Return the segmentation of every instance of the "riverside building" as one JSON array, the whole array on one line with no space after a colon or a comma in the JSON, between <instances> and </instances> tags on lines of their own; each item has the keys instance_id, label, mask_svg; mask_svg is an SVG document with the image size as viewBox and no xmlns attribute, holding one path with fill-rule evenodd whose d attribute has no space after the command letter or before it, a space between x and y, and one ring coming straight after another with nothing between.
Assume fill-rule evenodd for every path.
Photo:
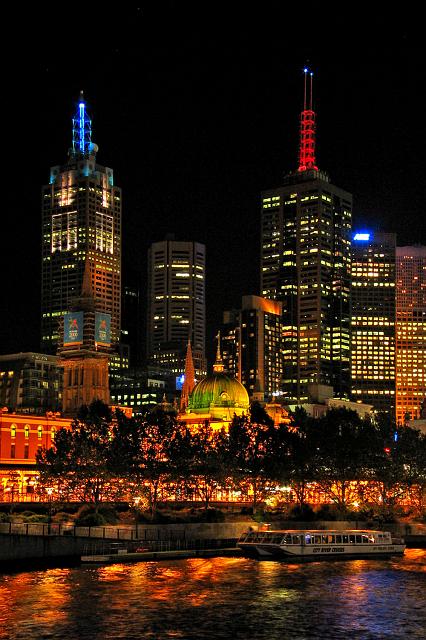
<instances>
[{"instance_id":1,"label":"riverside building","mask_svg":"<svg viewBox=\"0 0 426 640\"><path fill-rule=\"evenodd\" d=\"M284 401L289 404L306 402L309 398L308 385L325 385L331 387L335 396L346 399L350 394L350 280L352 195L331 183L328 175L317 167L315 156L315 114L312 104L312 75L305 69L305 86L304 105L300 122L300 144L298 170L286 175L281 186L262 192L261 227L261 296L283 303L283 375L281 387Z\"/></svg>"}]
</instances>

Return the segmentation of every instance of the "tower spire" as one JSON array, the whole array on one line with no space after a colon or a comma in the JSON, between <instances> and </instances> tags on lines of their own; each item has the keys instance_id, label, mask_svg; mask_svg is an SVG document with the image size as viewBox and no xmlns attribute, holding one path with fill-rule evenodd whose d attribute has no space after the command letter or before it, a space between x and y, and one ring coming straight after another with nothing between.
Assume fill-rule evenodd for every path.
<instances>
[{"instance_id":1,"label":"tower spire","mask_svg":"<svg viewBox=\"0 0 426 640\"><path fill-rule=\"evenodd\" d=\"M85 102L83 91L80 91L79 101L76 110L72 119L72 154L75 156L85 156L94 151L94 146L91 140L92 130L92 122L87 112L86 100Z\"/></svg>"},{"instance_id":2,"label":"tower spire","mask_svg":"<svg viewBox=\"0 0 426 640\"><path fill-rule=\"evenodd\" d=\"M316 115L313 109L313 74L309 69L305 67L304 72L304 101L303 108L300 119L300 136L299 159L299 164L298 171L302 172L310 169L319 170L315 163L315 149Z\"/></svg>"},{"instance_id":3,"label":"tower spire","mask_svg":"<svg viewBox=\"0 0 426 640\"><path fill-rule=\"evenodd\" d=\"M217 339L217 345L216 360L214 365L213 366L213 371L216 372L223 372L224 370L224 365L222 359L221 353L220 338L220 331L218 331L218 333L216 337Z\"/></svg>"},{"instance_id":4,"label":"tower spire","mask_svg":"<svg viewBox=\"0 0 426 640\"><path fill-rule=\"evenodd\" d=\"M189 396L195 386L195 372L192 354L191 343L189 339L188 342L185 362L184 381L182 387L181 399L180 404L180 411L183 412L188 405L189 400Z\"/></svg>"}]
</instances>

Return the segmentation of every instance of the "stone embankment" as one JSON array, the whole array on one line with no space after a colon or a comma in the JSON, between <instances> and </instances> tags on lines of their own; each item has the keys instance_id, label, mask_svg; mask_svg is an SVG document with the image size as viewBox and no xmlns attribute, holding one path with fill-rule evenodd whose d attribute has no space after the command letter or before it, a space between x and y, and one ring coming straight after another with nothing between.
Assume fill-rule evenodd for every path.
<instances>
[{"instance_id":1,"label":"stone embankment","mask_svg":"<svg viewBox=\"0 0 426 640\"><path fill-rule=\"evenodd\" d=\"M139 541L144 546L154 552L180 550L232 548L242 532L250 527L258 528L258 524L251 521L244 522L175 524L163 525L145 525L112 527L75 527L71 525L16 524L0 523L0 567L19 562L27 562L30 567L30 560L80 559L82 555L102 553L106 545L119 541L123 545L130 547ZM364 522L342 522L338 521L298 522L274 522L271 528L290 529L353 529L374 528ZM388 524L381 528L391 531L395 536L404 536L407 546L414 547L426 546L426 525L411 523Z\"/></svg>"}]
</instances>

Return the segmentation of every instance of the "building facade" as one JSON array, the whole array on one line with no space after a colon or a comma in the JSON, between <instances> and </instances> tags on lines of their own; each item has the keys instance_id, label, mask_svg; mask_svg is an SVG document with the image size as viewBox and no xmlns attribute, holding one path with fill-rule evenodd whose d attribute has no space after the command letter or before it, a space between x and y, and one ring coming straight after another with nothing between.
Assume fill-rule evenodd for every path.
<instances>
[{"instance_id":1,"label":"building facade","mask_svg":"<svg viewBox=\"0 0 426 640\"><path fill-rule=\"evenodd\" d=\"M191 343L196 377L201 378L206 372L205 343L206 321L205 284L206 249L204 245L196 242L186 242L167 239L160 242L153 243L148 252L148 299L147 322L147 350L148 360L151 364L167 369L177 376L183 375L185 367L185 358L188 339Z\"/></svg>"},{"instance_id":2,"label":"building facade","mask_svg":"<svg viewBox=\"0 0 426 640\"><path fill-rule=\"evenodd\" d=\"M0 407L6 407L11 411L33 414L42 413L46 411L58 411L61 405L62 385L62 370L58 362L58 357L49 355L31 352L0 355Z\"/></svg>"},{"instance_id":3,"label":"building facade","mask_svg":"<svg viewBox=\"0 0 426 640\"><path fill-rule=\"evenodd\" d=\"M56 432L62 427L69 428L71 420L62 418L56 412L47 412L43 415L27 415L10 412L5 409L0 409L0 502L6 501L11 502L24 499L31 499L36 482L37 471L35 458L38 450L42 448L50 448L54 440Z\"/></svg>"},{"instance_id":4,"label":"building facade","mask_svg":"<svg viewBox=\"0 0 426 640\"><path fill-rule=\"evenodd\" d=\"M393 418L395 409L395 316L396 312L395 277L396 236L392 233L359 232L354 234L352 244L352 329L351 362L352 394L354 400L373 405L375 410L388 412Z\"/></svg>"},{"instance_id":5,"label":"building facade","mask_svg":"<svg viewBox=\"0 0 426 640\"><path fill-rule=\"evenodd\" d=\"M312 90L308 100L306 91L307 75L306 70L304 108L301 114L299 164L298 170L285 176L282 186L264 191L262 195L261 224L261 296L283 303L283 375L282 390L285 403L301 403L308 399L308 383L332 386L337 397L350 397L350 283L352 195L333 185L325 172L319 170L315 163L315 114L312 108Z\"/></svg>"},{"instance_id":6,"label":"building facade","mask_svg":"<svg viewBox=\"0 0 426 640\"><path fill-rule=\"evenodd\" d=\"M396 419L399 424L405 424L408 420L420 418L422 403L426 397L426 246L406 246L396 248Z\"/></svg>"},{"instance_id":7,"label":"building facade","mask_svg":"<svg viewBox=\"0 0 426 640\"><path fill-rule=\"evenodd\" d=\"M96 164L97 147L91 140L91 121L88 115L85 101L82 94L74 117L72 144L66 165L51 167L49 184L42 188L42 276L41 299L41 351L55 354L60 339L59 332L60 320L69 307L71 300L80 294L86 263L88 259L92 286L96 297L97 311L111 314L111 335L113 344L118 343L120 336L121 281L121 190L114 183L113 169Z\"/></svg>"},{"instance_id":8,"label":"building facade","mask_svg":"<svg viewBox=\"0 0 426 640\"><path fill-rule=\"evenodd\" d=\"M95 400L101 400L106 404L110 404L109 381L109 358L111 350L111 314L97 311L98 307L97 300L92 289L89 257L87 258L81 293L78 297L71 301L68 310L63 316L60 328L60 346L58 347L59 363L63 370L62 413L66 416L75 416L82 405L89 405Z\"/></svg>"}]
</instances>

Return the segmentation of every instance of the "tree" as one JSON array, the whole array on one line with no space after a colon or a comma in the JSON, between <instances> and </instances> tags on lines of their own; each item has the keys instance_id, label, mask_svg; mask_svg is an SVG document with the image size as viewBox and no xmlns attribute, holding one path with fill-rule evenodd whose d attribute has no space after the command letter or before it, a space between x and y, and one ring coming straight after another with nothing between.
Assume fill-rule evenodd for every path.
<instances>
[{"instance_id":1,"label":"tree","mask_svg":"<svg viewBox=\"0 0 426 640\"><path fill-rule=\"evenodd\" d=\"M113 466L110 454L111 452L112 415L107 405L100 401L95 401L89 406L83 406L80 410L77 417L71 424L71 429L61 429L56 432L54 444L50 449L43 449L37 452L36 459L39 474L40 484L45 487L53 484L58 495L64 498L70 498L93 504L97 510L101 502L120 499L124 491L123 484L116 480L117 473Z\"/></svg>"},{"instance_id":2,"label":"tree","mask_svg":"<svg viewBox=\"0 0 426 640\"><path fill-rule=\"evenodd\" d=\"M215 431L207 421L192 434L190 444L190 458L189 471L191 478L195 485L196 492L201 498L204 504L205 509L208 509L213 494L217 487L223 484L227 477L227 469L225 459L225 454L227 443L227 438L223 431Z\"/></svg>"},{"instance_id":3,"label":"tree","mask_svg":"<svg viewBox=\"0 0 426 640\"><path fill-rule=\"evenodd\" d=\"M173 474L173 470L171 459L172 443L178 431L176 418L161 411L157 411L148 415L145 421L141 419L140 427L141 429L141 446L140 470L137 472L142 474L144 484L149 487L150 494L151 516L154 517L156 513L159 499L162 488L169 482Z\"/></svg>"},{"instance_id":4,"label":"tree","mask_svg":"<svg viewBox=\"0 0 426 640\"><path fill-rule=\"evenodd\" d=\"M307 415L304 409L297 407L293 415L293 424L287 425L280 425L277 440L279 445L276 449L276 468L280 482L288 481L295 493L299 505L302 509L306 504L308 485L314 481L317 449L316 444L316 420Z\"/></svg>"},{"instance_id":5,"label":"tree","mask_svg":"<svg viewBox=\"0 0 426 640\"><path fill-rule=\"evenodd\" d=\"M273 422L261 407L254 403L250 416L235 417L230 426L227 456L234 482L240 487L250 487L253 497L252 503L254 513L257 510L259 503L265 499L273 481L273 447L276 436L275 429Z\"/></svg>"},{"instance_id":6,"label":"tree","mask_svg":"<svg viewBox=\"0 0 426 640\"><path fill-rule=\"evenodd\" d=\"M317 420L316 439L316 447L315 476L319 487L338 507L344 513L350 504L356 502L358 495L359 481L362 477L366 464L366 453L363 442L363 422L357 412L344 408L338 408L330 410Z\"/></svg>"}]
</instances>

